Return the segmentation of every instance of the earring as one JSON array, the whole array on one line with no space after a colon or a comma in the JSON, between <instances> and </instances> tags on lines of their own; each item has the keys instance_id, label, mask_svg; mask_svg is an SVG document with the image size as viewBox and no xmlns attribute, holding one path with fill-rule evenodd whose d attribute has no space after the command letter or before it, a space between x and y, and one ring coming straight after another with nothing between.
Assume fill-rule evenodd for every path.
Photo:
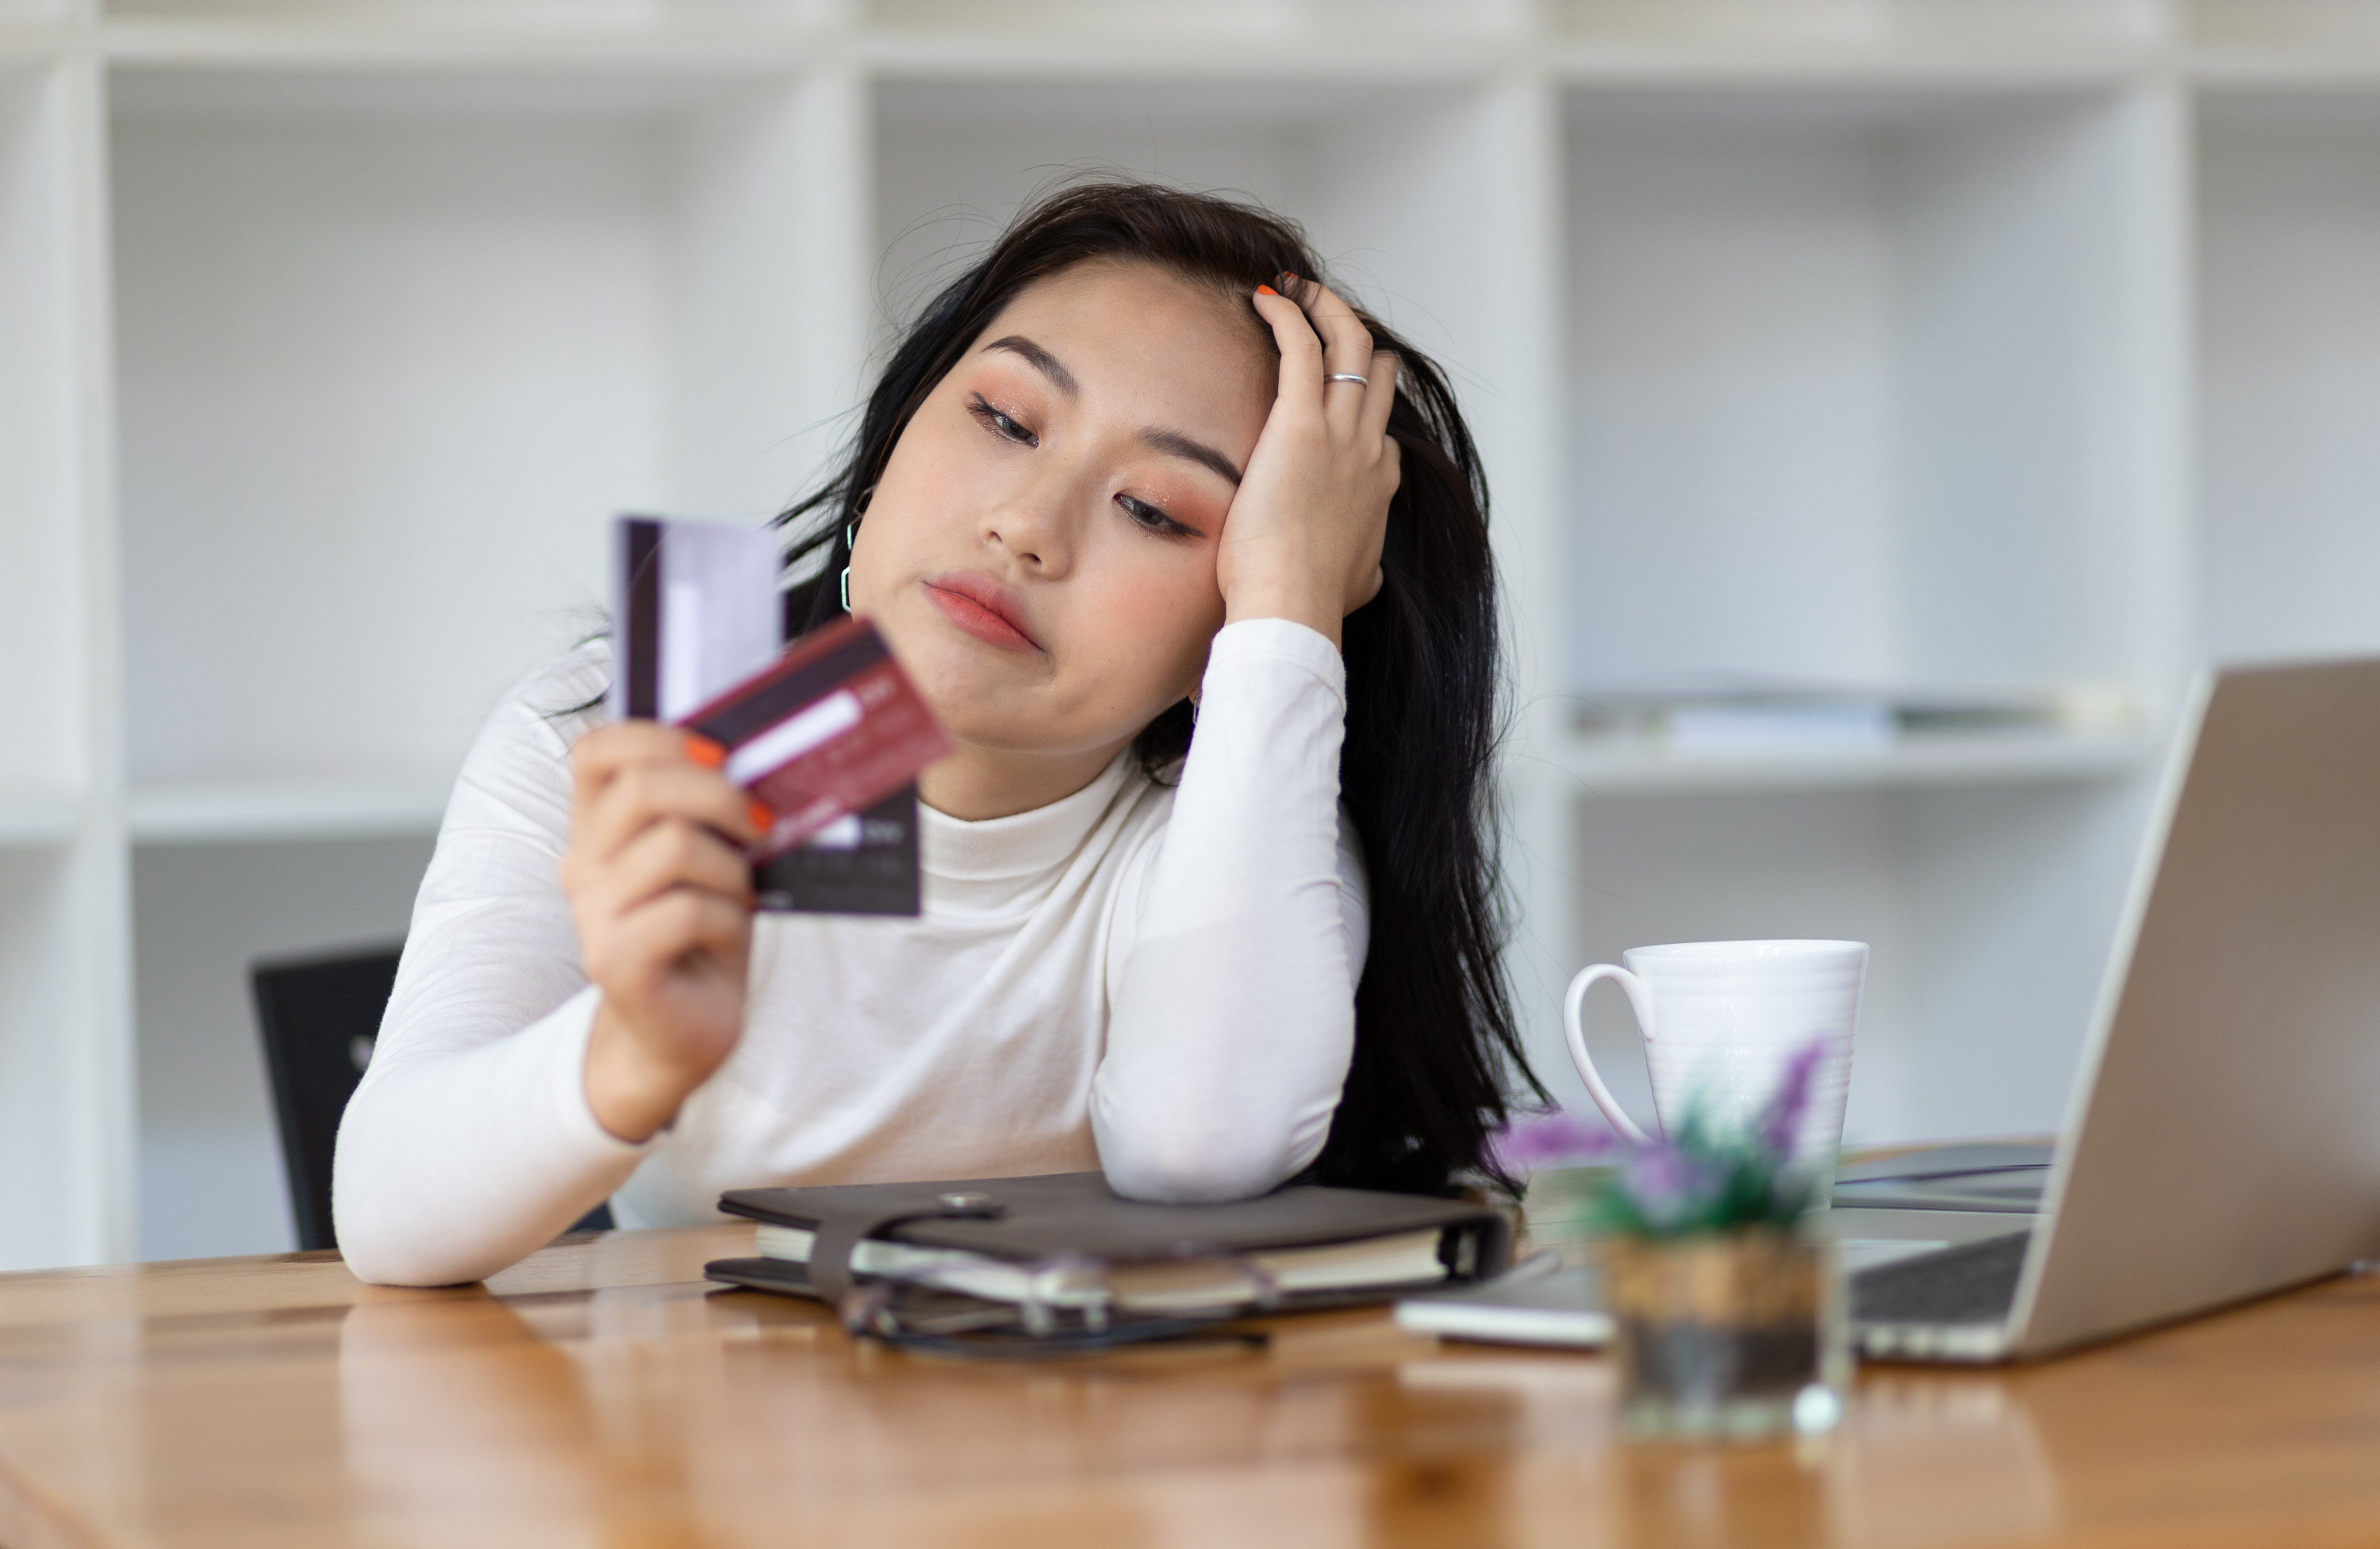
<instances>
[{"instance_id":1,"label":"earring","mask_svg":"<svg viewBox=\"0 0 2380 1549\"><path fill-rule=\"evenodd\" d=\"M856 506L856 515L846 525L844 536L846 561L839 578L839 591L842 609L847 614L852 611L849 588L851 569L848 560L856 545L856 535L860 516L864 514L872 498L876 486L872 484L862 492Z\"/></svg>"}]
</instances>

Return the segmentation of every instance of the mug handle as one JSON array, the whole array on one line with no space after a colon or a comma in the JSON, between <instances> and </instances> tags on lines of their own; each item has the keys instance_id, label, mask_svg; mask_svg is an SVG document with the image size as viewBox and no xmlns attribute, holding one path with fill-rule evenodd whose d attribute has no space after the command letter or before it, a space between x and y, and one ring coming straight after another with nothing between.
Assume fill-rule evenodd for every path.
<instances>
[{"instance_id":1,"label":"mug handle","mask_svg":"<svg viewBox=\"0 0 2380 1549\"><path fill-rule=\"evenodd\" d=\"M1584 969L1572 979L1566 993L1563 1009L1566 1038L1571 1056L1592 1100L1609 1121L1631 1144L1643 1146L1652 1140L1623 1110L1597 1072L1585 1043L1580 1019L1585 994L1596 983L1607 977L1619 983L1628 995L1642 1032L1650 1038L1654 1022L1648 991L1641 977L1622 966L1602 962Z\"/></svg>"}]
</instances>

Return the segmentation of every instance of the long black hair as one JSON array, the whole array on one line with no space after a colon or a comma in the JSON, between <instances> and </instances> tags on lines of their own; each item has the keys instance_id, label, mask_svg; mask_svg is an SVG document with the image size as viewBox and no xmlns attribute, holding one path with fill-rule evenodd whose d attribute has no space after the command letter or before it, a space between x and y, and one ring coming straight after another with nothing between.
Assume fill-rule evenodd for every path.
<instances>
[{"instance_id":1,"label":"long black hair","mask_svg":"<svg viewBox=\"0 0 2380 1549\"><path fill-rule=\"evenodd\" d=\"M1500 659L1487 490L1475 444L1440 369L1367 314L1372 337L1402 363L1388 432L1402 447L1402 481L1389 509L1379 595L1344 621L1348 701L1340 786L1366 856L1370 942L1358 988L1353 1063L1326 1144L1309 1176L1318 1181L1421 1192L1443 1191L1462 1169L1495 1170L1486 1143L1506 1114L1505 1075L1514 1073L1543 1096L1523 1057L1499 961L1504 937L1497 863L1492 763L1502 719ZM788 531L787 634L814 629L840 613L839 575L849 561L848 535L917 409L1009 302L1028 285L1087 260L1148 262L1241 301L1284 272L1318 280L1324 271L1296 225L1248 203L1153 185L1104 178L1064 186L1023 211L982 260L934 295L893 348L850 443L822 485L777 518ZM1164 779L1188 750L1194 718L1186 699L1165 710L1138 735L1135 751L1153 778ZM1250 306L1251 330L1271 341Z\"/></svg>"}]
</instances>

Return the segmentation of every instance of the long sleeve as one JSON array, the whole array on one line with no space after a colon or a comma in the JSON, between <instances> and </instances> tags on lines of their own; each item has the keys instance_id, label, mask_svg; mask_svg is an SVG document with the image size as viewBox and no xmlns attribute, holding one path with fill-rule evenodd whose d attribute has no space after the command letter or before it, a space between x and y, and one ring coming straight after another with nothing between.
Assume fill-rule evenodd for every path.
<instances>
[{"instance_id":1,"label":"long sleeve","mask_svg":"<svg viewBox=\"0 0 2380 1549\"><path fill-rule=\"evenodd\" d=\"M570 819L569 744L593 718L565 709L598 696L608 667L599 648L580 653L507 698L470 753L446 816L373 1061L342 1124L334 1180L335 1217L350 1267L370 1281L436 1285L482 1277L528 1253L628 1180L650 1219L698 1219L720 1188L775 1181L985 1176L1100 1161L1123 1191L1159 1198L1212 1198L1262 1192L1305 1166L1323 1145L1353 1047L1353 990L1366 939L1362 866L1336 802L1344 682L1338 654L1312 630L1258 620L1223 630L1210 657L1195 749L1175 792L1111 780L1079 814L1062 802L1027 820L928 825L929 916L914 922L772 915L756 934L751 1025L729 1065L696 1094L667 1137L632 1147L601 1130L583 1096L585 1046L598 1003L556 877ZM996 1088L1001 1113L970 1110Z\"/></svg>"},{"instance_id":2,"label":"long sleeve","mask_svg":"<svg viewBox=\"0 0 2380 1549\"><path fill-rule=\"evenodd\" d=\"M484 729L459 778L418 902L395 986L371 1062L342 1120L334 1165L334 1207L342 1249L353 1272L371 1282L426 1285L480 1279L540 1247L621 1184L646 1151L605 1132L585 1103L582 1068L599 993L584 978L575 930L555 879L570 816L568 743L588 719L566 710L601 692L602 658L582 651L511 695Z\"/></svg>"},{"instance_id":3,"label":"long sleeve","mask_svg":"<svg viewBox=\"0 0 2380 1549\"><path fill-rule=\"evenodd\" d=\"M1325 637L1283 620L1249 620L1217 635L1203 680L1199 720L1165 831L1147 880L1092 1095L1092 1117L1103 1168L1119 1193L1177 1203L1242 1197L1269 1190L1308 1165L1323 1147L1353 1054L1355 985L1364 961L1367 923L1360 854L1340 808L1338 772L1345 714L1343 661Z\"/></svg>"}]
</instances>

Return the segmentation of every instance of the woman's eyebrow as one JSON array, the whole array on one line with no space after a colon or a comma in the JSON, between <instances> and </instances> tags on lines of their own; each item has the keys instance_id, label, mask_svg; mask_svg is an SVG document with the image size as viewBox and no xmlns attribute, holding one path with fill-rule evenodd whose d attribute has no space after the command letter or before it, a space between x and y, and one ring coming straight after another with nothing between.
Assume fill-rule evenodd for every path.
<instances>
[{"instance_id":1,"label":"woman's eyebrow","mask_svg":"<svg viewBox=\"0 0 2380 1549\"><path fill-rule=\"evenodd\" d=\"M1151 428L1141 432L1141 441L1154 451L1198 463L1237 486L1243 478L1240 471L1226 455L1180 431ZM983 352L1001 351L1014 354L1037 369L1052 385L1070 396L1079 396L1079 382L1062 364L1043 347L1023 335L1007 335L983 345Z\"/></svg>"},{"instance_id":2,"label":"woman's eyebrow","mask_svg":"<svg viewBox=\"0 0 2380 1549\"><path fill-rule=\"evenodd\" d=\"M1148 429L1141 431L1141 441L1153 450L1198 463L1221 476L1236 487L1242 480L1240 470L1220 452L1179 431L1161 429Z\"/></svg>"},{"instance_id":3,"label":"woman's eyebrow","mask_svg":"<svg viewBox=\"0 0 2380 1549\"><path fill-rule=\"evenodd\" d=\"M1004 351L1017 355L1037 369L1059 390L1070 396L1079 395L1079 384L1069 370L1042 346L1021 335L1008 335L986 345L983 351Z\"/></svg>"}]
</instances>

